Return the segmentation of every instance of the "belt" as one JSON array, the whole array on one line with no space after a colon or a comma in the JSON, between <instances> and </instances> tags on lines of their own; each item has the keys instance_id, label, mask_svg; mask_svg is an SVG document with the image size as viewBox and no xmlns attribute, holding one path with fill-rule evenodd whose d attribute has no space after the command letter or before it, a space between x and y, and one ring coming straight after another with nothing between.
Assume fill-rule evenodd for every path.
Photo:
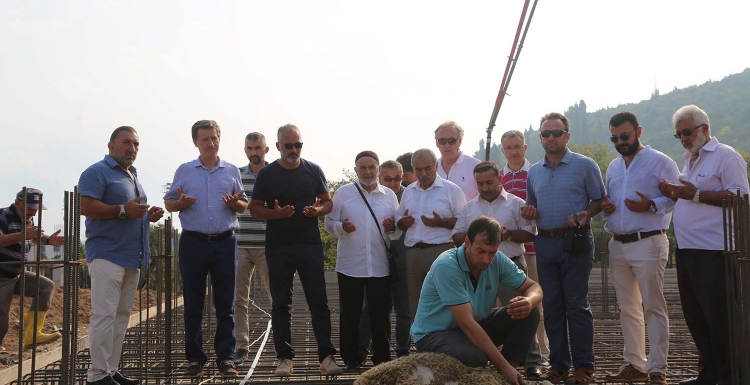
<instances>
[{"instance_id":1,"label":"belt","mask_svg":"<svg viewBox=\"0 0 750 385\"><path fill-rule=\"evenodd\" d=\"M538 229L538 235L549 238L557 239L562 238L564 238L566 233L567 229L554 229L550 230ZM582 226L583 229L588 230L590 229L590 225L587 223L586 225Z\"/></svg>"},{"instance_id":2,"label":"belt","mask_svg":"<svg viewBox=\"0 0 750 385\"><path fill-rule=\"evenodd\" d=\"M205 234L200 232L185 230L183 230L182 234L205 241L210 242L216 242L221 241L233 235L233 229L219 234Z\"/></svg>"},{"instance_id":3,"label":"belt","mask_svg":"<svg viewBox=\"0 0 750 385\"><path fill-rule=\"evenodd\" d=\"M655 230L653 231L643 232L639 232L624 234L613 234L613 238L617 241L623 243L629 243L638 241L652 236L664 234L666 230Z\"/></svg>"},{"instance_id":4,"label":"belt","mask_svg":"<svg viewBox=\"0 0 750 385\"><path fill-rule=\"evenodd\" d=\"M421 249L432 248L430 247L440 246L445 244L447 243L439 244L433 244L427 243L419 242L412 246L414 248Z\"/></svg>"}]
</instances>

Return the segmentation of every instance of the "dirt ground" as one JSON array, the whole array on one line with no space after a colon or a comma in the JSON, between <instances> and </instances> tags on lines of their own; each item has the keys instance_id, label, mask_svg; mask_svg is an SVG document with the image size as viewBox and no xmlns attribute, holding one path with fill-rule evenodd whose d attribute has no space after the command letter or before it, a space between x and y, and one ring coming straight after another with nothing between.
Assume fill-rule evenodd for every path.
<instances>
[{"instance_id":1,"label":"dirt ground","mask_svg":"<svg viewBox=\"0 0 750 385\"><path fill-rule=\"evenodd\" d=\"M19 308L19 296L15 295L12 302L10 314L10 325L9 330L2 342L0 346L0 355L16 360L18 356ZM63 328L63 288L56 285L51 306L47 315L43 331L47 333L51 332L57 328ZM88 333L88 329L91 313L91 294L90 289L79 289L78 306L78 330L79 338L83 335ZM57 340L37 347L37 352L43 352L56 349L62 345L62 338ZM148 300L145 289L142 294L143 300L143 305L145 310L147 304L154 307L156 304L156 293L152 291L148 294ZM133 313L137 313L140 309L140 300L137 293L133 308ZM30 358L32 351L30 348L25 348L23 354L25 359ZM31 298L24 298L24 309L28 309L31 303ZM0 369L6 366L0 361Z\"/></svg>"}]
</instances>

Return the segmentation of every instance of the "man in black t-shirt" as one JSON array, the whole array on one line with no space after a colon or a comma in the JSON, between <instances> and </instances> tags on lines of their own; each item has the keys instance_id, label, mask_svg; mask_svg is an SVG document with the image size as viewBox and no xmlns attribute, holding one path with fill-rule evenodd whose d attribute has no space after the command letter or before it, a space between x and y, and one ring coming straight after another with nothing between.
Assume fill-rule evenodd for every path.
<instances>
[{"instance_id":1,"label":"man in black t-shirt","mask_svg":"<svg viewBox=\"0 0 750 385\"><path fill-rule=\"evenodd\" d=\"M289 376L292 372L292 362L294 350L291 344L291 322L292 288L295 271L299 273L312 318L312 325L317 342L321 373L328 375L342 374L342 370L335 361L336 351L331 341L331 324L324 277L324 255L318 225L318 218L332 211L332 202L324 174L319 166L300 157L302 146L300 130L295 126L288 124L278 128L276 148L280 151L280 159L261 169L258 173L249 207L251 216L267 220L266 237L266 253L272 297L272 324L276 354L279 361L275 373L279 376Z\"/></svg>"}]
</instances>

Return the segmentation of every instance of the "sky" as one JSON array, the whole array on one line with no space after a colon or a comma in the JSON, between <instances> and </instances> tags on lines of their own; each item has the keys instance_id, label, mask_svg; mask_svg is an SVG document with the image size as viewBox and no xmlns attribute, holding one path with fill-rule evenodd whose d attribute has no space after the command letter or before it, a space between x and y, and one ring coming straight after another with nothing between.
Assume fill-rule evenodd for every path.
<instances>
[{"instance_id":1,"label":"sky","mask_svg":"<svg viewBox=\"0 0 750 385\"><path fill-rule=\"evenodd\" d=\"M6 159L0 170L0 205L9 205L22 186L40 188L45 194L44 228L50 233L54 224L62 224L63 191L72 191L82 171L105 156L110 133L118 126L129 125L138 129L141 145L135 165L151 204L163 207L162 191L179 165L199 156L190 136L190 126L199 119L215 119L222 128L220 157L239 166L248 163L242 149L246 133L257 131L269 136L269 162L279 157L274 145L277 127L292 122L302 131L303 157L320 165L330 180L342 178L342 169L353 169L355 155L363 150L375 150L382 161L426 146L436 151L433 130L444 121L456 120L466 131L462 147L468 154L476 151L489 123L523 5L521 0L465 1L210 1L63 1L3 0L0 4L0 109L4 122L0 148ZM590 111L649 98L656 86L663 93L741 72L750 65L750 50L743 48L750 33L746 17L750 3L738 1L549 0L538 3L493 134L495 140L504 130L535 126L546 112L560 111L584 98Z\"/></svg>"}]
</instances>

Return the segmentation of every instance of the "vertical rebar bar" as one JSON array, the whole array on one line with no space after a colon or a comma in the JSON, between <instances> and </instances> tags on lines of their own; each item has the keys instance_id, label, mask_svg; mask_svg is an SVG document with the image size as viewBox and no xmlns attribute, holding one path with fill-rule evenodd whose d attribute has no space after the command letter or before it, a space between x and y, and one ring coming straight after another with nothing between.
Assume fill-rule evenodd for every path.
<instances>
[{"instance_id":1,"label":"vertical rebar bar","mask_svg":"<svg viewBox=\"0 0 750 385\"><path fill-rule=\"evenodd\" d=\"M69 199L70 193L64 190L63 209L63 235L65 240L63 246L63 322L61 376L63 384L67 385L71 384L69 376L69 364L70 328L70 292L69 288L71 284L70 269L70 261L71 243L73 238L70 229L70 223L71 219L69 213L70 208Z\"/></svg>"},{"instance_id":2,"label":"vertical rebar bar","mask_svg":"<svg viewBox=\"0 0 750 385\"><path fill-rule=\"evenodd\" d=\"M19 297L19 324L18 357L18 383L21 383L23 372L23 345L24 323L23 317L22 317L24 305L25 279L26 246L26 235L27 223L24 223L21 227L21 236L22 240L21 255L21 273L19 279L19 291L21 294ZM22 192L23 199L21 205L21 212L25 214L27 206L26 199L27 189L24 185Z\"/></svg>"},{"instance_id":3,"label":"vertical rebar bar","mask_svg":"<svg viewBox=\"0 0 750 385\"><path fill-rule=\"evenodd\" d=\"M164 265L165 275L167 276L165 288L165 361L164 374L168 384L172 365L171 352L172 330L172 301L171 297L172 293L172 285L176 282L172 273L171 261L172 259L172 236L173 232L171 218L165 219L165 252Z\"/></svg>"}]
</instances>

